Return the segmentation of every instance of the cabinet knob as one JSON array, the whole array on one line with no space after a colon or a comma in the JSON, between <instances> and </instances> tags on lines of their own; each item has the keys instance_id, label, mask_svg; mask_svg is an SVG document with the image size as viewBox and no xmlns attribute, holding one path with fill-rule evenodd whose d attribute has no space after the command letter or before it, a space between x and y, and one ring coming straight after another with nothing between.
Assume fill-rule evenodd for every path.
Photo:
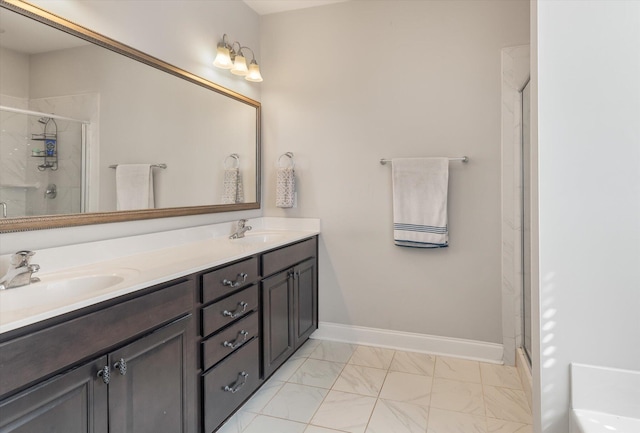
<instances>
[{"instance_id":1,"label":"cabinet knob","mask_svg":"<svg viewBox=\"0 0 640 433\"><path fill-rule=\"evenodd\" d=\"M108 385L110 381L110 370L109 366L105 366L101 369L97 371L97 376L102 379L103 383Z\"/></svg>"},{"instance_id":2,"label":"cabinet knob","mask_svg":"<svg viewBox=\"0 0 640 433\"><path fill-rule=\"evenodd\" d=\"M239 316L245 312L247 307L248 307L248 303L242 301L238 303L238 307L236 310L232 311L225 310L222 312L223 316L233 318L235 318Z\"/></svg>"},{"instance_id":3,"label":"cabinet knob","mask_svg":"<svg viewBox=\"0 0 640 433\"><path fill-rule=\"evenodd\" d=\"M127 369L127 365L126 361L122 358L120 360L115 363L114 364L114 369L117 369L122 376L126 375Z\"/></svg>"},{"instance_id":4,"label":"cabinet knob","mask_svg":"<svg viewBox=\"0 0 640 433\"><path fill-rule=\"evenodd\" d=\"M226 392L230 392L233 394L237 392L244 386L249 375L245 372L243 371L239 373L240 379L239 379L234 383L231 386L227 385L222 389Z\"/></svg>"},{"instance_id":5,"label":"cabinet knob","mask_svg":"<svg viewBox=\"0 0 640 433\"><path fill-rule=\"evenodd\" d=\"M232 281L227 279L223 279L222 283L224 286L228 286L233 288L238 287L245 282L249 274L245 273L239 273L235 281Z\"/></svg>"},{"instance_id":6,"label":"cabinet knob","mask_svg":"<svg viewBox=\"0 0 640 433\"><path fill-rule=\"evenodd\" d=\"M227 347L233 350L239 347L247 340L249 334L250 333L245 330L241 330L239 333L242 338L242 339L239 337L235 340L231 342L227 341L224 341L223 344L224 347Z\"/></svg>"}]
</instances>

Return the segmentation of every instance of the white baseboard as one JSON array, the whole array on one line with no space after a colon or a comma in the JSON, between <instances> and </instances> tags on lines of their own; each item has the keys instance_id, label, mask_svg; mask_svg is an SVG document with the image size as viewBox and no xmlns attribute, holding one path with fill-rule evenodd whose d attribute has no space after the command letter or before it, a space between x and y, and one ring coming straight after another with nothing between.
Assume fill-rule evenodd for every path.
<instances>
[{"instance_id":1,"label":"white baseboard","mask_svg":"<svg viewBox=\"0 0 640 433\"><path fill-rule=\"evenodd\" d=\"M500 344L453 338L373 328L354 326L324 322L320 322L319 327L310 338L380 347L408 351L455 357L499 364L503 364L503 346Z\"/></svg>"}]
</instances>

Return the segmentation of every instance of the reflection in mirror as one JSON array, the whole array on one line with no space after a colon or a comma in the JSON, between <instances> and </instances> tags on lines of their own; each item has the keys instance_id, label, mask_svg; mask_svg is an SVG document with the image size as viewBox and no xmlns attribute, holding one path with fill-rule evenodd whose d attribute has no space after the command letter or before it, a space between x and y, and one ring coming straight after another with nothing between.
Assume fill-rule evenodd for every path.
<instances>
[{"instance_id":1,"label":"reflection in mirror","mask_svg":"<svg viewBox=\"0 0 640 433\"><path fill-rule=\"evenodd\" d=\"M77 30L66 28L73 25L41 10L14 0L10 2L1 0L0 67L0 201L7 204L7 219L0 219L0 231L30 229L259 208L259 148L260 104L254 101L84 29ZM122 212L117 205L120 197L139 194L126 174L134 165L148 164L145 182L150 182L154 200L146 211L143 206L129 207L135 211Z\"/></svg>"},{"instance_id":2,"label":"reflection in mirror","mask_svg":"<svg viewBox=\"0 0 640 433\"><path fill-rule=\"evenodd\" d=\"M34 108L43 101L34 100L28 105L26 101L0 95L0 128L0 202L6 203L8 218L30 215L51 215L83 212L85 208L82 157L85 147L86 123L76 119L47 115L41 112L29 111L16 108L21 106ZM64 143L65 151L59 152L58 143Z\"/></svg>"}]
</instances>

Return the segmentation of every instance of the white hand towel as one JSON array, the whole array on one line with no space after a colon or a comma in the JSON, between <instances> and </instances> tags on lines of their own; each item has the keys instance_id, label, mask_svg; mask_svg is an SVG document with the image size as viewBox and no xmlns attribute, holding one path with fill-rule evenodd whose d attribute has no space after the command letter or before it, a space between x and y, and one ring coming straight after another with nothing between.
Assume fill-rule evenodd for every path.
<instances>
[{"instance_id":1,"label":"white hand towel","mask_svg":"<svg viewBox=\"0 0 640 433\"><path fill-rule=\"evenodd\" d=\"M153 182L153 176L151 164L118 164L116 168L116 184L117 210L151 209L155 207L154 203Z\"/></svg>"},{"instance_id":2,"label":"white hand towel","mask_svg":"<svg viewBox=\"0 0 640 433\"><path fill-rule=\"evenodd\" d=\"M277 171L276 201L276 206L282 208L290 208L294 206L295 188L295 173L293 167L280 167Z\"/></svg>"},{"instance_id":3,"label":"white hand towel","mask_svg":"<svg viewBox=\"0 0 640 433\"><path fill-rule=\"evenodd\" d=\"M227 168L224 172L222 204L244 203L244 198L242 178L239 168Z\"/></svg>"},{"instance_id":4,"label":"white hand towel","mask_svg":"<svg viewBox=\"0 0 640 433\"><path fill-rule=\"evenodd\" d=\"M424 248L439 248L448 246L447 208L448 182L448 171L449 163L447 158L402 158L392 160L393 184L394 239L396 245L402 246Z\"/></svg>"}]
</instances>

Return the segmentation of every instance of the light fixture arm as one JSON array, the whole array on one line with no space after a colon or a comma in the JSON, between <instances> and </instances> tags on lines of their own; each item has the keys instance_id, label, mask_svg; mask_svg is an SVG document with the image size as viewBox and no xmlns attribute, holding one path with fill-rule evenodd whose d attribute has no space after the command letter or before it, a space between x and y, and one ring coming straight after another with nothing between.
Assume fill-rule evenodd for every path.
<instances>
[{"instance_id":1,"label":"light fixture arm","mask_svg":"<svg viewBox=\"0 0 640 433\"><path fill-rule=\"evenodd\" d=\"M255 62L255 55L252 49L248 47L244 46L241 46L238 52L238 54L241 54L242 52L242 50L246 49L250 51L252 55L252 62Z\"/></svg>"},{"instance_id":2,"label":"light fixture arm","mask_svg":"<svg viewBox=\"0 0 640 433\"><path fill-rule=\"evenodd\" d=\"M240 54L242 47L240 43L236 41L234 41L229 47L229 48L231 55L232 60L234 60L236 55ZM235 48L236 44L238 46L237 51Z\"/></svg>"}]
</instances>

